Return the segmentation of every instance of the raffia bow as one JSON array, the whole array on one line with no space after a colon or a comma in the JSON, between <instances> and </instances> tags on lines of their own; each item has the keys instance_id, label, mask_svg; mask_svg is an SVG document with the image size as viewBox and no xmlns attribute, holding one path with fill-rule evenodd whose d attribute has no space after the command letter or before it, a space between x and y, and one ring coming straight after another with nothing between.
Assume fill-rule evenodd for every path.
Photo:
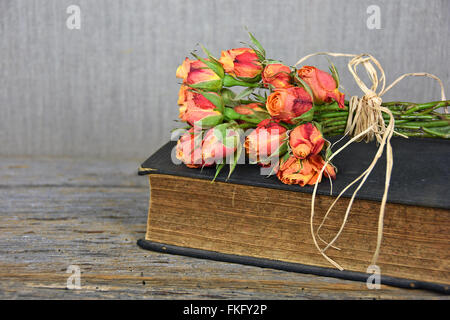
<instances>
[{"instance_id":1,"label":"raffia bow","mask_svg":"<svg viewBox=\"0 0 450 320\"><path fill-rule=\"evenodd\" d=\"M336 151L328 158L319 175L321 177L328 163L350 144L356 141L364 140L368 142L376 140L378 144L378 149L369 167L359 176L343 189L330 206L316 232L313 225L315 210L315 201L318 183L320 179L316 181L312 195L310 224L311 232L315 246L324 257L328 261L338 269L343 270L345 269L325 254L326 250L331 247L339 249L333 245L343 231L356 195L367 179L386 147L386 163L385 186L379 213L376 248L370 264L375 265L378 258L382 240L385 209L393 164L393 153L390 141L394 133L407 138L406 136L394 131L394 116L388 108L382 106L382 96L404 78L411 76L422 76L434 79L438 82L441 88L441 100L446 100L444 89L442 82L437 76L427 73L407 73L397 78L392 84L385 88L385 73L379 62L372 56L368 54L357 55L353 54L319 52L304 57L297 62L295 67L312 56L323 55L338 57L351 57L348 68L358 86L364 93L364 97L352 96L349 102L349 114L346 127L345 134L352 137L347 143ZM351 197L343 220L339 230L331 241L327 242L320 237L319 232L334 206L346 190L359 182ZM371 82L370 89L358 76L357 69L358 65L363 65ZM389 116L389 122L386 127L383 117L383 112ZM325 243L324 248L320 247L317 239ZM377 67L382 76L378 77ZM376 92L380 84L380 90Z\"/></svg>"}]
</instances>

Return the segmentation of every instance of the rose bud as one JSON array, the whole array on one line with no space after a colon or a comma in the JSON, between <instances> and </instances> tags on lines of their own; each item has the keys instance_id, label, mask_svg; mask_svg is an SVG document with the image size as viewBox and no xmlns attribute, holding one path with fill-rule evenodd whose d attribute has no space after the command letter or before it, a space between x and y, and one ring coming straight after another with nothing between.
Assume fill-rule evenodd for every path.
<instances>
[{"instance_id":1,"label":"rose bud","mask_svg":"<svg viewBox=\"0 0 450 320\"><path fill-rule=\"evenodd\" d=\"M320 131L311 123L308 123L297 126L289 133L289 144L293 154L300 159L304 159L311 155L315 155L319 153L322 149L325 142Z\"/></svg>"},{"instance_id":2,"label":"rose bud","mask_svg":"<svg viewBox=\"0 0 450 320\"><path fill-rule=\"evenodd\" d=\"M285 184L298 184L301 186L309 185L313 185L317 182L318 178L320 183L319 174L322 169L325 162L320 155L314 155L309 158L303 160L299 159L294 156L290 156L287 160L282 160L279 169L277 173L277 177ZM329 163L324 171L325 177L335 178L335 172L333 168Z\"/></svg>"},{"instance_id":3,"label":"rose bud","mask_svg":"<svg viewBox=\"0 0 450 320\"><path fill-rule=\"evenodd\" d=\"M222 51L219 61L222 65L225 71L229 74L238 78L246 81L250 81L255 79L261 74L262 70L262 66L258 59L258 57L254 50L249 48L238 48L226 51Z\"/></svg>"},{"instance_id":4,"label":"rose bud","mask_svg":"<svg viewBox=\"0 0 450 320\"><path fill-rule=\"evenodd\" d=\"M339 91L338 91L336 82L334 78L328 73L316 68L312 66L305 66L298 70L298 75L310 88L314 96L314 102L318 104L329 103L333 101L333 100L337 102L340 108L345 108L344 101L345 103L345 95Z\"/></svg>"},{"instance_id":5,"label":"rose bud","mask_svg":"<svg viewBox=\"0 0 450 320\"><path fill-rule=\"evenodd\" d=\"M182 120L186 111L187 106L187 102L189 95L189 87L188 87L185 85L181 85L180 88L177 102L180 107L179 108L179 118Z\"/></svg>"},{"instance_id":6,"label":"rose bud","mask_svg":"<svg viewBox=\"0 0 450 320\"><path fill-rule=\"evenodd\" d=\"M258 124L257 128L250 133L246 138L244 145L251 162L258 162L263 165L267 165L273 157L279 157L283 151L282 145L285 144L286 134L287 129L277 123L278 121L271 119L265 119Z\"/></svg>"},{"instance_id":7,"label":"rose bud","mask_svg":"<svg viewBox=\"0 0 450 320\"><path fill-rule=\"evenodd\" d=\"M176 150L176 158L180 160L188 167L193 168L197 168L202 166L206 164L202 160L202 138L200 132L195 132L193 127L191 129L183 134L179 139L177 143Z\"/></svg>"},{"instance_id":8,"label":"rose bud","mask_svg":"<svg viewBox=\"0 0 450 320\"><path fill-rule=\"evenodd\" d=\"M285 89L278 89L273 92L267 99L266 106L269 113L273 118L279 120L292 124L296 122L295 118L301 116L312 108L312 100L310 96L303 87L292 87Z\"/></svg>"},{"instance_id":9,"label":"rose bud","mask_svg":"<svg viewBox=\"0 0 450 320\"><path fill-rule=\"evenodd\" d=\"M313 155L308 158L309 162L311 165L314 171L316 172L312 179L308 182L308 184L313 185L315 184L324 165L325 165L325 161L322 157L321 155L317 154L318 155ZM324 177L335 179L336 177L336 173L334 167L329 163L328 163L323 173ZM320 184L321 180L320 178L319 182Z\"/></svg>"},{"instance_id":10,"label":"rose bud","mask_svg":"<svg viewBox=\"0 0 450 320\"><path fill-rule=\"evenodd\" d=\"M229 128L221 131L220 127L224 125L225 129L228 124L223 124L208 130L205 135L202 146L202 157L207 165L211 165L218 162L233 155L236 150L238 146L239 140L239 135L236 130Z\"/></svg>"},{"instance_id":11,"label":"rose bud","mask_svg":"<svg viewBox=\"0 0 450 320\"><path fill-rule=\"evenodd\" d=\"M205 97L206 94L211 95L215 97L220 98L218 94L210 92L203 94L189 90L187 90L186 95L187 97L185 102L180 108L180 116L181 120L188 122L192 127L197 121L197 126L205 128L212 127L222 122L223 118L222 113L218 109L218 107Z\"/></svg>"},{"instance_id":12,"label":"rose bud","mask_svg":"<svg viewBox=\"0 0 450 320\"><path fill-rule=\"evenodd\" d=\"M231 90L227 88L222 88L222 89L219 94L220 94L223 100L225 105L233 105L237 102L233 99L235 99L236 94Z\"/></svg>"},{"instance_id":13,"label":"rose bud","mask_svg":"<svg viewBox=\"0 0 450 320\"><path fill-rule=\"evenodd\" d=\"M262 106L262 104L258 103L248 103L250 104L245 104L239 105L234 107L234 111L242 115L254 115L256 111L257 112L266 112L266 111Z\"/></svg>"},{"instance_id":14,"label":"rose bud","mask_svg":"<svg viewBox=\"0 0 450 320\"><path fill-rule=\"evenodd\" d=\"M268 85L268 84L272 85L276 89L292 87L290 73L291 71L289 67L278 63L268 64L264 69L262 73L262 79L264 84Z\"/></svg>"},{"instance_id":15,"label":"rose bud","mask_svg":"<svg viewBox=\"0 0 450 320\"><path fill-rule=\"evenodd\" d=\"M184 104L187 100L187 95L189 88L189 87L185 85L181 85L180 88L178 96L178 100L177 102L180 106Z\"/></svg>"},{"instance_id":16,"label":"rose bud","mask_svg":"<svg viewBox=\"0 0 450 320\"><path fill-rule=\"evenodd\" d=\"M191 60L187 57L184 62L177 68L176 75L178 78L182 78L184 83L194 88L202 89L210 91L219 91L222 87L222 79L212 70L203 62L199 60Z\"/></svg>"},{"instance_id":17,"label":"rose bud","mask_svg":"<svg viewBox=\"0 0 450 320\"><path fill-rule=\"evenodd\" d=\"M308 161L300 160L294 156L290 156L287 160L281 160L279 170L278 168L277 176L280 181L285 184L298 184L302 186L306 185L310 181L314 175L314 171Z\"/></svg>"}]
</instances>

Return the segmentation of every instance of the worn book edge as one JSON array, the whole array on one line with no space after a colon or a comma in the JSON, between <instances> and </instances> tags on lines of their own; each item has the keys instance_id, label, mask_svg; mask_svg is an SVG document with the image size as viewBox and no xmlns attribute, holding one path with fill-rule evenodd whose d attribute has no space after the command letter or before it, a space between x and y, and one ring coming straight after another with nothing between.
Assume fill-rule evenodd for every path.
<instances>
[{"instance_id":1,"label":"worn book edge","mask_svg":"<svg viewBox=\"0 0 450 320\"><path fill-rule=\"evenodd\" d=\"M447 191L450 180L450 171L446 164L450 156L450 140L428 139L407 139L398 138L393 139L395 164L388 194L387 202L445 209L450 210L450 198ZM333 181L333 196L337 196L341 190L357 176L365 170L371 161L370 155L375 151L375 143L352 143L333 163L339 168L337 179ZM215 169L210 167L199 169L188 168L181 164L174 164L170 154L176 142L172 141L167 143L140 165L138 175L144 175L157 173L201 179L212 180L215 174ZM282 183L274 176L268 177L261 175L259 166L247 164L238 164L231 177L227 178L227 172L221 172L214 181L292 191L312 194L313 186L286 185ZM376 166L364 185L358 193L355 199L381 201L384 189L385 179L385 162L382 158ZM319 184L317 191L317 195L330 195L330 182L326 179ZM349 199L352 195L352 187L343 193L343 197Z\"/></svg>"},{"instance_id":2,"label":"worn book edge","mask_svg":"<svg viewBox=\"0 0 450 320\"><path fill-rule=\"evenodd\" d=\"M366 282L373 274L345 270L341 271L337 269L307 265L296 263L240 255L228 254L213 251L184 247L166 244L143 239L139 239L136 244L143 249L158 252L185 256L202 259L206 259L215 261L233 263L264 268L268 268L292 272L317 275L318 276L332 277L347 280ZM380 275L380 284L403 288L428 290L446 294L450 294L449 286L444 284L420 281Z\"/></svg>"}]
</instances>

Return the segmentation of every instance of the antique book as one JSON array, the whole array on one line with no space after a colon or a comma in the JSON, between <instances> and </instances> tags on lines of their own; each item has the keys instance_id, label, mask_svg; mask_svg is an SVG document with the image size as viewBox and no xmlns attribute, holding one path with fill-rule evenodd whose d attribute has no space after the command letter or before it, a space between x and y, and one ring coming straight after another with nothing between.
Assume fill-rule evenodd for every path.
<instances>
[{"instance_id":1,"label":"antique book","mask_svg":"<svg viewBox=\"0 0 450 320\"><path fill-rule=\"evenodd\" d=\"M212 184L215 168L191 169L181 164L174 164L170 156L176 142L169 142L143 163L138 174L148 175L150 183L150 199L146 237L137 243L145 249L209 259L364 281L368 278L367 268L375 251L380 200L384 189L385 173L385 157L381 158L365 184L358 194L343 232L334 245L340 249L329 248L326 253L346 270L341 271L333 267L318 251L313 242L310 226L312 186L284 185L274 176L262 176L259 166L240 164L228 180L225 169ZM435 290L448 293L450 281L450 218L449 175L450 141L438 139L393 138L394 164L385 214L382 246L377 263L381 276L381 283L397 286ZM330 195L330 182L325 180L318 186L314 223L315 231L329 206L342 189L368 167L376 149L375 143L360 142L351 145L335 158L334 163L339 170ZM339 229L353 188L346 192L320 230L320 237L329 241Z\"/></svg>"}]
</instances>

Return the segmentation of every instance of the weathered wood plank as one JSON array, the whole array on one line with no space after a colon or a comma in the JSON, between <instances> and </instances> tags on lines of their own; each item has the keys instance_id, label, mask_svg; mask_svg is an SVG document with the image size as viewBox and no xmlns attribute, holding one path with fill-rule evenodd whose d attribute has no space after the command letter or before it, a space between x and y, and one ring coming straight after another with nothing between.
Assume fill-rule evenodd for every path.
<instances>
[{"instance_id":1,"label":"weathered wood plank","mask_svg":"<svg viewBox=\"0 0 450 320\"><path fill-rule=\"evenodd\" d=\"M139 162L127 161L122 162L91 160L54 159L0 158L0 298L89 299L96 298L105 299L110 298L133 299L147 298L170 299L209 299L213 298L240 299L377 299L384 298L407 299L448 299L436 293L382 286L381 290L368 290L364 283L280 271L150 252L137 248L136 239L145 237L148 197L147 179L135 176L135 169ZM81 290L66 290L67 267L73 264L81 267Z\"/></svg>"}]
</instances>

